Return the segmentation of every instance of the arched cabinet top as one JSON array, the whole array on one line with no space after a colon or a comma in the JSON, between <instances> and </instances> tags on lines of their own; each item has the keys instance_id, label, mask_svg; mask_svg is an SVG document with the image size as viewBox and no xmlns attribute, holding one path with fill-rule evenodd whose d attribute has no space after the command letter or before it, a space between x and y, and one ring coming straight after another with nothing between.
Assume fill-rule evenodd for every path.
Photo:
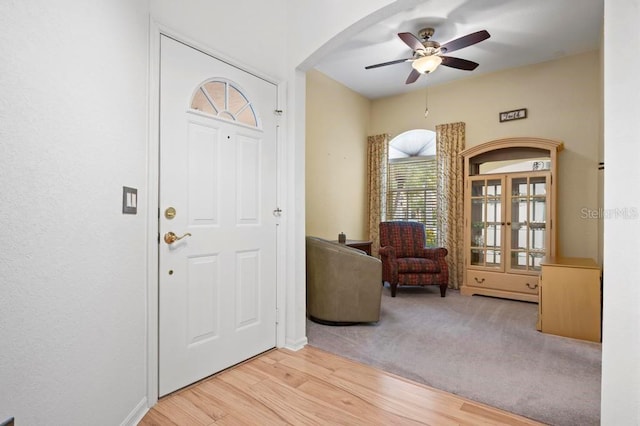
<instances>
[{"instance_id":1,"label":"arched cabinet top","mask_svg":"<svg viewBox=\"0 0 640 426\"><path fill-rule=\"evenodd\" d=\"M460 155L466 158L471 158L483 153L500 149L521 148L532 148L556 153L562 151L564 147L563 142L549 139L526 137L515 137L511 138L508 138L493 140L471 147L461 152Z\"/></svg>"},{"instance_id":2,"label":"arched cabinet top","mask_svg":"<svg viewBox=\"0 0 640 426\"><path fill-rule=\"evenodd\" d=\"M472 176L480 173L480 165L491 162L522 160L541 158L546 158L550 161L549 168L554 173L557 153L561 151L564 147L563 142L549 139L530 137L513 137L508 138L493 140L471 147L461 152L460 155L464 158L465 166L465 171L468 176Z\"/></svg>"}]
</instances>

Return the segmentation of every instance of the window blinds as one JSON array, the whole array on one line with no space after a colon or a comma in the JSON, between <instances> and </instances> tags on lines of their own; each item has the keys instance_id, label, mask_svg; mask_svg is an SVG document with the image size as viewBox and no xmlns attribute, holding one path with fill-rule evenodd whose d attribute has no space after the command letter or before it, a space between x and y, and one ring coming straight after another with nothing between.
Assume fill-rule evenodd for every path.
<instances>
[{"instance_id":1,"label":"window blinds","mask_svg":"<svg viewBox=\"0 0 640 426\"><path fill-rule=\"evenodd\" d=\"M413 157L393 160L390 161L388 171L387 212L387 220L410 221L422 222L425 226L427 237L427 246L436 246L437 206L437 178L435 157Z\"/></svg>"}]
</instances>

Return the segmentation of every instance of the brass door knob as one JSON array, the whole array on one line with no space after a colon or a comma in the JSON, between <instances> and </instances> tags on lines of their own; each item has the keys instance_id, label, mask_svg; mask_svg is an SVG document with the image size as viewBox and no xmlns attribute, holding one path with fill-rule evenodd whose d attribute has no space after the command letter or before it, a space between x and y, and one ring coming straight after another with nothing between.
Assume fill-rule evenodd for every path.
<instances>
[{"instance_id":1,"label":"brass door knob","mask_svg":"<svg viewBox=\"0 0 640 426\"><path fill-rule=\"evenodd\" d=\"M183 235L179 237L173 232L169 231L171 232L167 232L164 236L164 240L167 244L171 244L186 237L190 236L193 234L187 232Z\"/></svg>"}]
</instances>

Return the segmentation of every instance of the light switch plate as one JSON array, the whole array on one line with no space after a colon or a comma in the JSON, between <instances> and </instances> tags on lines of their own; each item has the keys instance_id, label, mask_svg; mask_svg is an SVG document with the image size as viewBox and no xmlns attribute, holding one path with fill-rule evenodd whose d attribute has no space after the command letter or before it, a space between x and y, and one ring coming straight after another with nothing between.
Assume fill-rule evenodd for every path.
<instances>
[{"instance_id":1,"label":"light switch plate","mask_svg":"<svg viewBox=\"0 0 640 426\"><path fill-rule=\"evenodd\" d=\"M138 204L137 195L137 190L138 189L124 186L123 187L122 214L137 214L137 202Z\"/></svg>"}]
</instances>

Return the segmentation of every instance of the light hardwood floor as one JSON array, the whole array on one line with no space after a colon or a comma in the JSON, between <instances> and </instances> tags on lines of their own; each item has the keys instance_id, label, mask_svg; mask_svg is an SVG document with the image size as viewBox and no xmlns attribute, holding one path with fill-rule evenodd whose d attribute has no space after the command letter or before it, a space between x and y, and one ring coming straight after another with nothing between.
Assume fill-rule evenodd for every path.
<instances>
[{"instance_id":1,"label":"light hardwood floor","mask_svg":"<svg viewBox=\"0 0 640 426\"><path fill-rule=\"evenodd\" d=\"M273 350L163 398L145 415L139 426L160 425L338 425L539 425L540 423L419 384L383 371L345 359L310 346L296 352L281 349Z\"/></svg>"}]
</instances>

